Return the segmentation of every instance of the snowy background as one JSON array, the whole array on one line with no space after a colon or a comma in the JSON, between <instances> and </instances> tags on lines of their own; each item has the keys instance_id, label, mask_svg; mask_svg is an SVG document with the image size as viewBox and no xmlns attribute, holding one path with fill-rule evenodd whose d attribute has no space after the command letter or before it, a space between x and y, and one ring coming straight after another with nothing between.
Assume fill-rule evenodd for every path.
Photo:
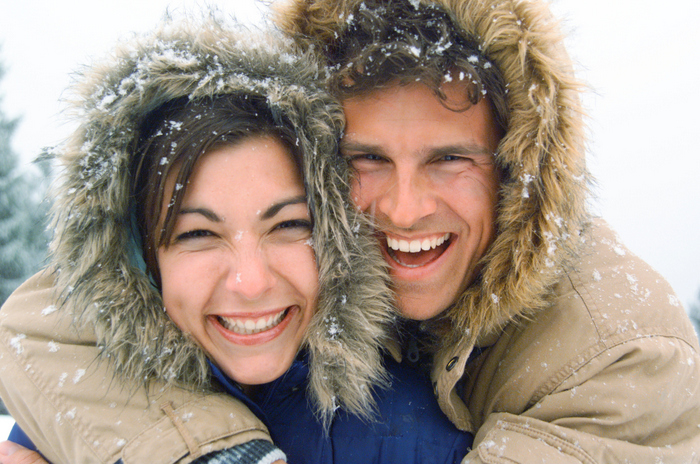
<instances>
[{"instance_id":1,"label":"snowy background","mask_svg":"<svg viewBox=\"0 0 700 464\"><path fill-rule=\"evenodd\" d=\"M650 0L552 0L552 7L568 35L567 46L577 65L579 76L592 88L585 101L590 117L589 165L599 182L593 209L609 221L625 243L667 277L686 306L697 300L700 283L700 185L700 151L694 139L700 128L700 28L696 24L700 14L700 3L696 0L675 0L661 5ZM61 124L59 97L70 82L70 72L108 51L118 39L152 28L168 6L175 11L198 4L194 1L143 0L61 1L47 0L0 0L0 61L6 67L6 75L0 82L3 110L7 116L22 118L13 138L13 148L27 165L42 147L58 144L72 128ZM268 9L252 0L220 1L207 2L244 20L257 20ZM0 424L0 439L6 435Z\"/></svg>"}]
</instances>

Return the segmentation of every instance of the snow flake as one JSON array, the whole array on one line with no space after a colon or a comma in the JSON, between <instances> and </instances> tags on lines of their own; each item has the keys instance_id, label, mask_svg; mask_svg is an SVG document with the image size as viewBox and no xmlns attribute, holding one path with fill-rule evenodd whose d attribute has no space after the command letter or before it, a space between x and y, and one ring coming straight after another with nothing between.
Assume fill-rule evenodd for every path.
<instances>
[{"instance_id":1,"label":"snow flake","mask_svg":"<svg viewBox=\"0 0 700 464\"><path fill-rule=\"evenodd\" d=\"M51 340L48 344L49 352L54 353L58 351L60 346L56 342L52 341Z\"/></svg>"},{"instance_id":2,"label":"snow flake","mask_svg":"<svg viewBox=\"0 0 700 464\"><path fill-rule=\"evenodd\" d=\"M86 373L85 369L78 369L76 372L76 373L73 378L73 383L76 384L78 383L85 374Z\"/></svg>"},{"instance_id":3,"label":"snow flake","mask_svg":"<svg viewBox=\"0 0 700 464\"><path fill-rule=\"evenodd\" d=\"M613 251L619 256L625 256L626 253L623 247L619 244L615 243L613 246Z\"/></svg>"},{"instance_id":4,"label":"snow flake","mask_svg":"<svg viewBox=\"0 0 700 464\"><path fill-rule=\"evenodd\" d=\"M53 312L57 311L58 308L54 305L50 305L42 310L41 313L42 316L47 316L53 313Z\"/></svg>"},{"instance_id":5,"label":"snow flake","mask_svg":"<svg viewBox=\"0 0 700 464\"><path fill-rule=\"evenodd\" d=\"M18 334L18 335L14 337L10 340L10 344L11 346L15 351L17 355L21 354L23 352L23 348L21 344L21 340L26 339L26 334Z\"/></svg>"},{"instance_id":6,"label":"snow flake","mask_svg":"<svg viewBox=\"0 0 700 464\"><path fill-rule=\"evenodd\" d=\"M597 269L593 271L593 277L594 281L598 282L602 280L602 277L599 271Z\"/></svg>"},{"instance_id":7,"label":"snow flake","mask_svg":"<svg viewBox=\"0 0 700 464\"><path fill-rule=\"evenodd\" d=\"M529 198L529 194L528 185L536 179L533 175L526 173L525 173L520 176L519 180L523 183L522 198Z\"/></svg>"},{"instance_id":8,"label":"snow flake","mask_svg":"<svg viewBox=\"0 0 700 464\"><path fill-rule=\"evenodd\" d=\"M74 419L76 415L77 409L75 407L69 411L65 413L64 417L68 419Z\"/></svg>"},{"instance_id":9,"label":"snow flake","mask_svg":"<svg viewBox=\"0 0 700 464\"><path fill-rule=\"evenodd\" d=\"M337 335L341 333L343 330L339 323L337 318L334 316L330 316L325 319L328 333L331 339L336 339Z\"/></svg>"},{"instance_id":10,"label":"snow flake","mask_svg":"<svg viewBox=\"0 0 700 464\"><path fill-rule=\"evenodd\" d=\"M677 296L673 294L668 294L668 298L669 304L670 304L675 307L679 307L681 305L679 300Z\"/></svg>"}]
</instances>

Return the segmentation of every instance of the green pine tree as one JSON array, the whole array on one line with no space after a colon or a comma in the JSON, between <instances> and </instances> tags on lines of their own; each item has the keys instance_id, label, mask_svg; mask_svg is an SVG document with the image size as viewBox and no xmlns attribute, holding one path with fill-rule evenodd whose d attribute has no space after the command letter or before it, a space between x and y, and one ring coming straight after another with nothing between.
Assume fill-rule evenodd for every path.
<instances>
[{"instance_id":1,"label":"green pine tree","mask_svg":"<svg viewBox=\"0 0 700 464\"><path fill-rule=\"evenodd\" d=\"M46 254L47 234L45 230L46 206L43 199L48 173L47 163L38 165L39 169L30 170L20 166L18 157L11 148L11 139L20 119L9 119L0 108L0 305L4 302L11 292L42 265ZM4 74L4 68L0 62L0 81Z\"/></svg>"}]
</instances>

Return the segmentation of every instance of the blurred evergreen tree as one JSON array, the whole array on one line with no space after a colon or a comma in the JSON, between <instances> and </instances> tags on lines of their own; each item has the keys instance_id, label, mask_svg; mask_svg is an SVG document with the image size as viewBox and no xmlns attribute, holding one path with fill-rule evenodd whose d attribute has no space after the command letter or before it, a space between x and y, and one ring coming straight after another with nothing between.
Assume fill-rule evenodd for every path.
<instances>
[{"instance_id":1,"label":"blurred evergreen tree","mask_svg":"<svg viewBox=\"0 0 700 464\"><path fill-rule=\"evenodd\" d=\"M0 304L4 303L11 292L32 274L38 270L44 261L47 249L46 214L47 206L43 200L48 180L49 168L48 161L39 162L32 166L20 166L18 155L12 151L11 139L20 119L9 119L0 107ZM0 61L0 82L4 74L4 66ZM0 95L0 105L2 102L2 95Z\"/></svg>"}]
</instances>

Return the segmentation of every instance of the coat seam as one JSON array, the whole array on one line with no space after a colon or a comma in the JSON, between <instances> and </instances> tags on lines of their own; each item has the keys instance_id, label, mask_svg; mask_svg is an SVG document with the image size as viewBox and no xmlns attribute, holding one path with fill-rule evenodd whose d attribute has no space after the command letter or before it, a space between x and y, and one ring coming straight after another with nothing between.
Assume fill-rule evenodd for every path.
<instances>
[{"instance_id":1,"label":"coat seam","mask_svg":"<svg viewBox=\"0 0 700 464\"><path fill-rule=\"evenodd\" d=\"M89 425L84 423L76 415L72 418L65 418L67 412L58 406L61 402L54 391L46 385L47 388L41 388L45 383L43 380L31 366L31 362L25 357L9 348L10 344L7 344L8 331L5 329L0 329L2 333L2 341L1 345L3 350L9 353L11 358L18 369L23 370L32 383L35 388L43 397L47 399L57 413L61 414L69 425L78 432L78 436L80 440L90 452L103 462L107 462L98 450L91 446L88 437L92 434L89 431ZM106 450L105 451L106 456L116 456ZM92 444L97 441L93 437Z\"/></svg>"}]
</instances>

